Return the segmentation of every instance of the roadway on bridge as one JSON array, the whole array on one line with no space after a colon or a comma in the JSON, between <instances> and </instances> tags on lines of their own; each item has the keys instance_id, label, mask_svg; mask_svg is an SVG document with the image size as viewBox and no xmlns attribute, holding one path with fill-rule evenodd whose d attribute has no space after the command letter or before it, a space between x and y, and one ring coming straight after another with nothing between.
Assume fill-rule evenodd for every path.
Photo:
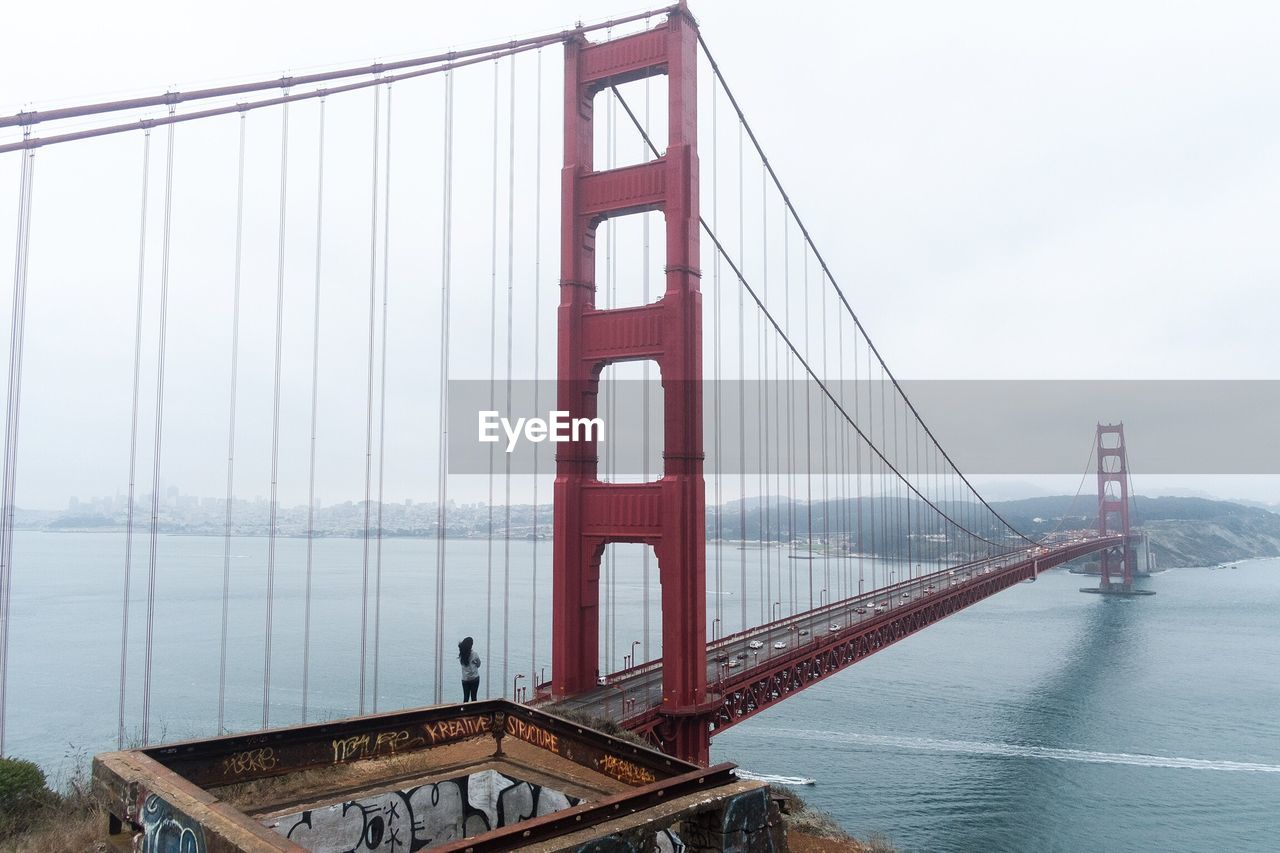
<instances>
[{"instance_id":1,"label":"roadway on bridge","mask_svg":"<svg viewBox=\"0 0 1280 853\"><path fill-rule=\"evenodd\" d=\"M774 657L786 654L803 644L813 644L849 631L874 618L957 586L975 582L980 578L1029 557L1027 550L940 570L795 615L708 643L707 650L707 674L708 694L720 694L717 684L730 680L739 684L749 680L753 671L767 672ZM562 707L601 717L622 720L636 717L662 703L662 665L660 659L609 675L604 685L556 704Z\"/></svg>"}]
</instances>

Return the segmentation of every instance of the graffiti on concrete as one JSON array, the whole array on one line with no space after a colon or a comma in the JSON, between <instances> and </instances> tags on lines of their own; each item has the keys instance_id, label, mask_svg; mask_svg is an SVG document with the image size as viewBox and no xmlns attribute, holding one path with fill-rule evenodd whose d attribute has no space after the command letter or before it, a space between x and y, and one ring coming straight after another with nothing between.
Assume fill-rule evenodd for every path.
<instances>
[{"instance_id":1,"label":"graffiti on concrete","mask_svg":"<svg viewBox=\"0 0 1280 853\"><path fill-rule=\"evenodd\" d=\"M589 841L576 848L574 853L648 853L648 850L631 840L617 835L611 835Z\"/></svg>"},{"instance_id":2,"label":"graffiti on concrete","mask_svg":"<svg viewBox=\"0 0 1280 853\"><path fill-rule=\"evenodd\" d=\"M203 831L199 824L184 814L174 809L171 804L154 794L149 794L144 801L142 820L142 853L206 853Z\"/></svg>"},{"instance_id":3,"label":"graffiti on concrete","mask_svg":"<svg viewBox=\"0 0 1280 853\"><path fill-rule=\"evenodd\" d=\"M674 829L674 828L660 831L656 834L655 841L655 846L658 853L683 853L688 849Z\"/></svg>"},{"instance_id":4,"label":"graffiti on concrete","mask_svg":"<svg viewBox=\"0 0 1280 853\"><path fill-rule=\"evenodd\" d=\"M540 785L513 778L493 770L485 770L471 775L313 809L266 821L269 827L314 853L360 853L364 851L387 851L393 853L410 852L471 836L576 805L579 799Z\"/></svg>"},{"instance_id":5,"label":"graffiti on concrete","mask_svg":"<svg viewBox=\"0 0 1280 853\"><path fill-rule=\"evenodd\" d=\"M771 823L772 808L768 788L762 787L735 795L719 803L719 808L698 813L686 818L679 827L679 843L684 846L674 850L713 850L728 853L773 853L778 850Z\"/></svg>"}]
</instances>

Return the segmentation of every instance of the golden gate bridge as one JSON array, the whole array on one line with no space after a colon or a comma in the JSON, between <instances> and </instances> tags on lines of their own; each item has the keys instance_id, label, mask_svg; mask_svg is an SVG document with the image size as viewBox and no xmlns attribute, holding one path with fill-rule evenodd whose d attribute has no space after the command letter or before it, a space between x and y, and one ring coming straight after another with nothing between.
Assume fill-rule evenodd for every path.
<instances>
[{"instance_id":1,"label":"golden gate bridge","mask_svg":"<svg viewBox=\"0 0 1280 853\"><path fill-rule=\"evenodd\" d=\"M1123 427L1100 424L1095 439L1098 493L1097 529L1065 539L1032 540L1010 525L959 470L874 346L685 4L503 43L363 66L0 117L0 160L18 182L0 553L0 753L6 705L26 698L8 678L14 531L24 439L41 425L22 421L28 302L39 303L76 239L68 233L33 244L33 234L60 227L57 211L42 211L37 177L75 165L62 151L136 184L134 196L105 201L131 230L132 261L100 276L117 304L133 306L113 340L129 352L130 369L96 394L129 403L118 468L128 485L120 566L118 744L133 721L127 699L141 697L141 740L151 741L158 591L167 581L162 551L162 481L174 452L172 419L194 415L170 347L199 349L225 378L225 402L193 416L220 428L220 441L183 449L221 464L226 494L220 620L206 628L219 645L218 698L208 717L226 732L234 549L247 434L254 435L269 494L267 555L252 594L261 597L261 727L308 718L315 679L313 598L324 593L317 569L317 486L331 452L357 462L362 490L358 666L349 684L359 714L379 710L383 609L404 605L404 592L383 590L385 485L398 467L411 467L435 488L435 561L417 567L423 583L420 685L439 704L450 700L450 632L459 585L484 586L485 692L614 719L680 758L707 764L711 736L961 609L1071 559L1101 553L1101 591L1132 595L1136 558ZM486 453L487 554L483 579L454 571L450 509L463 488L449 465L470 437L452 429L457 381L480 382L493 410L513 411L513 382L532 380L534 413L540 380L555 380L555 410L608 424L619 417L618 379L642 382L641 471L620 462L614 445L587 435L557 444L553 469L519 474L492 444ZM293 489L306 495L304 615L297 660L273 648L281 501ZM541 482L554 473L551 566L513 552L511 510L518 493L531 499L536 540ZM642 585L641 639L619 641L619 583ZM184 298L218 301L221 315L174 330L174 306ZM512 577L553 588L550 613L512 593ZM327 437L327 420L356 425L340 451ZM298 703L272 692L284 669L300 687ZM643 548L639 579L615 553L624 546ZM325 352L345 345L359 364L336 369ZM529 636L511 636L512 613L528 612ZM82 177L71 203L87 203L96 186ZM423 346L408 355L390 330L396 329ZM245 381L269 404L246 409ZM421 409L412 424L397 415L404 399Z\"/></svg>"}]
</instances>

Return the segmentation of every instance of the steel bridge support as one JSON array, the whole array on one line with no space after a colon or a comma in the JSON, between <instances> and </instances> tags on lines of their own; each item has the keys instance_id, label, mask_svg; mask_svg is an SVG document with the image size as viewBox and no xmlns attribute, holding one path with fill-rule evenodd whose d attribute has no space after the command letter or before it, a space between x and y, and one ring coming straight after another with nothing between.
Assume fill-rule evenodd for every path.
<instances>
[{"instance_id":1,"label":"steel bridge support","mask_svg":"<svg viewBox=\"0 0 1280 853\"><path fill-rule=\"evenodd\" d=\"M1101 424L1097 425L1096 446L1098 489L1098 515L1097 528L1099 536L1106 536L1110 532L1123 534L1123 544L1103 550L1100 556L1100 583L1097 591L1105 593L1134 594L1133 578L1136 571L1137 557L1129 516L1129 476L1123 424ZM1119 573L1119 582L1113 581L1113 574Z\"/></svg>"},{"instance_id":2,"label":"steel bridge support","mask_svg":"<svg viewBox=\"0 0 1280 853\"><path fill-rule=\"evenodd\" d=\"M663 659L663 747L684 759L706 764L709 758L705 653L705 488L703 480L701 326L697 128L697 42L695 24L682 4L658 28L601 43L591 43L579 34L565 44L564 166L562 174L561 299L558 311L558 408L573 417L596 418L600 375L608 364L651 359L658 365L664 394L663 476L657 482L616 485L599 481L597 443L585 440L558 444L554 515L552 695L559 698L594 688L598 674L600 560L607 543L628 542L652 545L657 558L661 588ZM608 218L649 211L664 212L666 233L665 292L655 303L638 307L607 310L595 308L596 228ZM597 172L593 164L595 95L613 86L666 73L668 84L668 134L666 153L648 163Z\"/></svg>"},{"instance_id":3,"label":"steel bridge support","mask_svg":"<svg viewBox=\"0 0 1280 853\"><path fill-rule=\"evenodd\" d=\"M1116 549L1105 549L1100 556L1100 588L1109 589L1113 583L1111 579L1113 568L1121 573L1121 583L1124 588L1132 588L1134 559L1129 540L1131 534L1128 504L1128 476L1123 427L1123 423L1114 425L1098 424L1096 434L1096 450L1099 506L1097 529L1100 536L1106 535L1110 525L1125 536L1119 555L1113 553ZM1118 556L1120 565L1115 565Z\"/></svg>"}]
</instances>

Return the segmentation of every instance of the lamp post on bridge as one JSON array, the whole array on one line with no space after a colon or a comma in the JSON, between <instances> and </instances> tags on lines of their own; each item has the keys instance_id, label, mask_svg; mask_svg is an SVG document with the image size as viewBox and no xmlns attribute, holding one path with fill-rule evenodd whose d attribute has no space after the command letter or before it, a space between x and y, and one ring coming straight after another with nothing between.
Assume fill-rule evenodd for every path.
<instances>
[{"instance_id":1,"label":"lamp post on bridge","mask_svg":"<svg viewBox=\"0 0 1280 853\"><path fill-rule=\"evenodd\" d=\"M521 679L525 678L525 674L516 674L513 679L513 701L518 702L518 683Z\"/></svg>"},{"instance_id":2,"label":"lamp post on bridge","mask_svg":"<svg viewBox=\"0 0 1280 853\"><path fill-rule=\"evenodd\" d=\"M629 656L630 660L631 666L635 666L635 655L636 647L642 644L640 640L633 640L631 647L631 652Z\"/></svg>"}]
</instances>

